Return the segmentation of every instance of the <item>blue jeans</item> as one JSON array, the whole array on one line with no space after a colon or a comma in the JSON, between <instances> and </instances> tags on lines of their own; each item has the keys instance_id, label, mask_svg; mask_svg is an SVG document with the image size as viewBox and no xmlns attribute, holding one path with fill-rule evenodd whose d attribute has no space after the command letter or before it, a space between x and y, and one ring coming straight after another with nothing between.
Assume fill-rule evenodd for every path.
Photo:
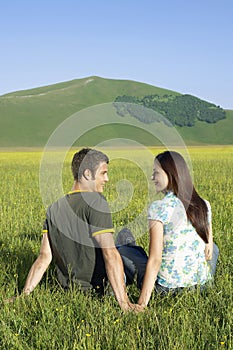
<instances>
[{"instance_id":1,"label":"blue jeans","mask_svg":"<svg viewBox=\"0 0 233 350\"><path fill-rule=\"evenodd\" d=\"M216 271L216 267L219 254L219 249L215 243L213 245L213 252L212 259L208 262L210 265L211 269L211 273L214 278L214 276Z\"/></svg>"},{"instance_id":2,"label":"blue jeans","mask_svg":"<svg viewBox=\"0 0 233 350\"><path fill-rule=\"evenodd\" d=\"M116 246L121 256L123 262L125 275L126 277L126 284L131 284L134 282L135 276L137 279L137 286L140 290L141 289L147 263L148 257L146 253L142 247L134 245L124 245L120 246Z\"/></svg>"}]
</instances>

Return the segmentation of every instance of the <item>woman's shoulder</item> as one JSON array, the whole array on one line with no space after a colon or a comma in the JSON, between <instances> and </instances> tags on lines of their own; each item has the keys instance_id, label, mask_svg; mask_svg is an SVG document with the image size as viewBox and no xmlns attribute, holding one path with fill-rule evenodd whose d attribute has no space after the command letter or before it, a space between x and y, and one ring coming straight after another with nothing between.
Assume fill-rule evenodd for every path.
<instances>
[{"instance_id":1,"label":"woman's shoulder","mask_svg":"<svg viewBox=\"0 0 233 350\"><path fill-rule=\"evenodd\" d=\"M165 206L179 203L179 199L174 194L174 193L169 191L169 192L166 193L162 199L158 199L152 202L151 205L151 206L156 207Z\"/></svg>"},{"instance_id":2,"label":"woman's shoulder","mask_svg":"<svg viewBox=\"0 0 233 350\"><path fill-rule=\"evenodd\" d=\"M160 217L165 217L167 218L173 211L177 209L177 204L179 203L179 199L171 192L169 192L165 194L165 195L162 199L154 200L149 207L148 214L148 218L151 219L152 219L159 216Z\"/></svg>"}]
</instances>

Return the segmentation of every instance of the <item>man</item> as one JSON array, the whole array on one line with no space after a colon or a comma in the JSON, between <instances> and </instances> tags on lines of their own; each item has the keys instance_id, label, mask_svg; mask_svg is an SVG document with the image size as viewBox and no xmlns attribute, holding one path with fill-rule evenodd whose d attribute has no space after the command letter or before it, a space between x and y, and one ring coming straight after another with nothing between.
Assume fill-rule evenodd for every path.
<instances>
[{"instance_id":1,"label":"man","mask_svg":"<svg viewBox=\"0 0 233 350\"><path fill-rule=\"evenodd\" d=\"M39 256L33 264L29 272L23 291L23 295L29 295L39 283L53 258L54 260L57 272L57 276L60 283L65 289L71 284L75 284L84 290L93 289L102 292L105 286L105 281L108 280L110 284L121 309L125 311L135 310L139 311L140 307L131 303L127 295L124 280L124 270L121 257L115 246L112 233L114 232L111 215L107 202L102 194L105 185L108 180L108 165L109 161L107 156L101 152L93 149L85 148L75 154L72 161L72 171L74 179L72 191L54 203L48 208L44 225L43 236Z\"/></svg>"}]
</instances>

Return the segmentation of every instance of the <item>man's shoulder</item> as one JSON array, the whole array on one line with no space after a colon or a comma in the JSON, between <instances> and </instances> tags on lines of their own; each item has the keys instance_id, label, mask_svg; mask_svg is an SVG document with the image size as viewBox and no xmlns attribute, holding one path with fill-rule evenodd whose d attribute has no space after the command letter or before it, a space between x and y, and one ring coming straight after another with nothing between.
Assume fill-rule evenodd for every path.
<instances>
[{"instance_id":1,"label":"man's shoulder","mask_svg":"<svg viewBox=\"0 0 233 350\"><path fill-rule=\"evenodd\" d=\"M65 210L66 208L68 209L71 207L75 211L77 207L81 208L86 209L90 208L98 210L98 211L104 209L105 212L107 207L108 209L108 204L106 199L101 193L97 192L88 192L81 191L77 192L71 192L58 199L58 200L54 202L49 206L47 210L47 214L48 214L55 211L56 212Z\"/></svg>"},{"instance_id":2,"label":"man's shoulder","mask_svg":"<svg viewBox=\"0 0 233 350\"><path fill-rule=\"evenodd\" d=\"M100 208L108 208L108 204L106 199L105 196L98 192L86 192L82 194L82 199L88 206L89 207L98 211L102 209Z\"/></svg>"},{"instance_id":3,"label":"man's shoulder","mask_svg":"<svg viewBox=\"0 0 233 350\"><path fill-rule=\"evenodd\" d=\"M71 195L65 196L65 202L67 201L73 209L74 208L79 207L84 209L87 210L94 209L92 210L103 211L109 211L108 206L107 200L106 199L102 194L98 192L93 192L84 191L80 192L77 192L77 195Z\"/></svg>"},{"instance_id":4,"label":"man's shoulder","mask_svg":"<svg viewBox=\"0 0 233 350\"><path fill-rule=\"evenodd\" d=\"M79 192L78 198L80 199L81 198L85 200L85 201L92 202L100 201L100 202L104 201L107 202L105 196L98 192L94 192L82 191L84 192Z\"/></svg>"}]
</instances>

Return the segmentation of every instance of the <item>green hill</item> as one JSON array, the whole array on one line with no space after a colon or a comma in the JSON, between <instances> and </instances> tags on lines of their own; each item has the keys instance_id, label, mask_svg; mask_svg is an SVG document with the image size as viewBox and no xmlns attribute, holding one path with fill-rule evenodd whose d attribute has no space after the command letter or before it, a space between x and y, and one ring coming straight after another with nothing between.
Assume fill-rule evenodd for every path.
<instances>
[{"instance_id":1,"label":"green hill","mask_svg":"<svg viewBox=\"0 0 233 350\"><path fill-rule=\"evenodd\" d=\"M226 119L220 120L215 124L211 124L204 122L198 121L192 128L186 127L175 127L181 136L186 142L187 144L192 145L199 144L222 145L233 145L233 110L226 110Z\"/></svg>"},{"instance_id":2,"label":"green hill","mask_svg":"<svg viewBox=\"0 0 233 350\"><path fill-rule=\"evenodd\" d=\"M84 78L29 90L20 91L0 96L0 147L43 147L46 143L49 137L62 121L77 112L90 106L113 102L119 96L127 95L135 96L141 100L144 96L153 95L162 96L166 95L173 96L182 96L179 93L138 82L133 81L105 79L93 76L93 77ZM226 119L221 120L214 124L198 121L193 127L181 127L177 126L176 128L187 144L233 144L232 125L233 127L233 111L227 111ZM130 139L130 128L117 125L108 129L96 128L95 132L82 138L79 142L82 142L87 145L95 144L102 133L109 133L108 137L122 137L122 132L126 138L128 133ZM145 140L147 144L157 143L153 140L149 138ZM133 132L140 132L141 131L134 130ZM146 136L141 135L142 138Z\"/></svg>"}]
</instances>

